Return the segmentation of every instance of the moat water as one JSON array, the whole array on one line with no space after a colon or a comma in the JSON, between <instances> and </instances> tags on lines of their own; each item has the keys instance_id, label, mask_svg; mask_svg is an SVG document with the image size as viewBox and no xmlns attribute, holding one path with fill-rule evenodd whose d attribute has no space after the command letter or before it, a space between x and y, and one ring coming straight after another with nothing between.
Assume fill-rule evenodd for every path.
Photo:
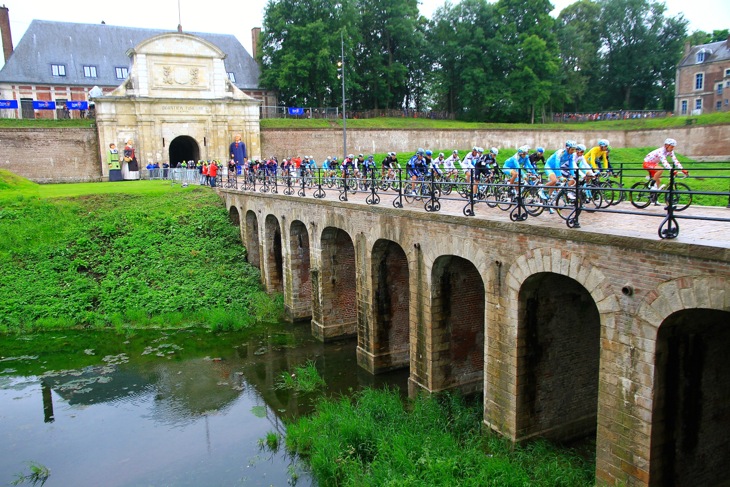
<instances>
[{"instance_id":1,"label":"moat water","mask_svg":"<svg viewBox=\"0 0 730 487\"><path fill-rule=\"evenodd\" d=\"M369 386L393 385L406 390L407 370L373 377L356 365L355 340L322 344L311 337L308 324L278 324L252 336L239 333L215 333L198 330L133 332L124 335L112 332L55 332L24 336L0 336L0 485L6 485L29 472L29 461L48 467L51 474L44 486L250 486L315 485L305 461L287 452L284 443L287 421L312 412L314 402L323 395L345 395ZM280 388L280 377L312 359L328 385L322 392L303 394ZM263 441L269 432L281 436L280 447L271 450Z\"/></svg>"}]
</instances>

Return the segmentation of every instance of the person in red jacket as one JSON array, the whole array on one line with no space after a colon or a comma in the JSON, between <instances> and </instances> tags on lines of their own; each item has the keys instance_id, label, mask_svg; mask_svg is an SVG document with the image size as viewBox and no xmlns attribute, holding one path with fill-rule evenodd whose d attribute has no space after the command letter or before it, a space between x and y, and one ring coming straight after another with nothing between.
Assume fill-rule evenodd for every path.
<instances>
[{"instance_id":1,"label":"person in red jacket","mask_svg":"<svg viewBox=\"0 0 730 487\"><path fill-rule=\"evenodd\" d=\"M215 187L216 185L216 180L218 169L218 167L215 160L213 160L210 165L208 169L209 178L211 187Z\"/></svg>"}]
</instances>

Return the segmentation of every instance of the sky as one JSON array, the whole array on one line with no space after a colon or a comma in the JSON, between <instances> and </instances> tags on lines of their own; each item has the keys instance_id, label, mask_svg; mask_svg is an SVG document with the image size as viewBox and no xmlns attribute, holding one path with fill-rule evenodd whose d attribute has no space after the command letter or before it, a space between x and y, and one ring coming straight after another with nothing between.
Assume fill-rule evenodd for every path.
<instances>
[{"instance_id":1,"label":"sky","mask_svg":"<svg viewBox=\"0 0 730 487\"><path fill-rule=\"evenodd\" d=\"M184 31L232 34L251 52L251 28L262 26L263 15L267 0L243 0L235 3L230 0L127 0L119 2L76 0L2 0L9 11L13 44L17 45L33 19L85 23L100 23L104 20L107 24L118 25L130 24L136 27L177 30L177 23L181 23ZM667 14L673 16L682 13L689 22L689 33L699 29L708 32L730 27L730 3L726 0L666 0ZM446 0L419 0L419 7L422 15L431 18L435 10L444 4ZM557 16L561 10L576 0L551 0L555 8L552 15ZM459 0L451 0L455 4Z\"/></svg>"}]
</instances>

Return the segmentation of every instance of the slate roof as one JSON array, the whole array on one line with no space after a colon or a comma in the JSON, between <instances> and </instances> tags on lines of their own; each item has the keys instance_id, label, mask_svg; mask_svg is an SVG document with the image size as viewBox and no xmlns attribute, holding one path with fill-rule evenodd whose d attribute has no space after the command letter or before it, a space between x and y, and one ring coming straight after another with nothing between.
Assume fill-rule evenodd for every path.
<instances>
[{"instance_id":1,"label":"slate roof","mask_svg":"<svg viewBox=\"0 0 730 487\"><path fill-rule=\"evenodd\" d=\"M730 40L724 40L722 41L694 46L692 46L688 55L680 62L679 67L683 67L700 64L725 61L730 61ZM704 49L707 55L702 63L697 63L697 53Z\"/></svg>"},{"instance_id":2,"label":"slate roof","mask_svg":"<svg viewBox=\"0 0 730 487\"><path fill-rule=\"evenodd\" d=\"M131 68L131 60L125 53L144 40L157 35L174 31L99 24L88 24L33 20L9 59L0 71L0 82L76 86L118 86L124 81L116 78L115 67ZM227 72L234 72L236 87L243 89L258 89L259 66L233 34L223 34L186 32L200 37L214 44L227 55L224 61ZM62 64L66 66L66 77L52 76L51 64ZM97 78L84 77L84 66L96 66Z\"/></svg>"}]
</instances>

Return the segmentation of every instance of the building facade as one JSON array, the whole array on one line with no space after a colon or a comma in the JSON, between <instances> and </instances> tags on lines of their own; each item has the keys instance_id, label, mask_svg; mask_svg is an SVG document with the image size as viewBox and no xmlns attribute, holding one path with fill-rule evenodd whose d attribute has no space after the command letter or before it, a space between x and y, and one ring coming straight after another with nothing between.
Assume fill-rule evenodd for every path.
<instances>
[{"instance_id":1,"label":"building facade","mask_svg":"<svg viewBox=\"0 0 730 487\"><path fill-rule=\"evenodd\" d=\"M17 109L0 109L0 118L47 118L52 119L88 116L88 111L67 109L74 106L69 101L89 101L89 92L97 85L105 96L128 80L131 69L131 51L145 40L171 31L102 24L87 24L34 20L14 50L11 43L6 53L6 63L0 71L0 99L17 101ZM254 59L234 36L229 34L198 33L194 35L219 48L224 54L225 75L233 85L265 106L277 104L275 92L258 88L260 69ZM38 109L38 102L55 102L55 109ZM1 26L5 41L5 32L9 33L9 20ZM2 19L8 19L7 8L3 7Z\"/></svg>"},{"instance_id":2,"label":"building facade","mask_svg":"<svg viewBox=\"0 0 730 487\"><path fill-rule=\"evenodd\" d=\"M684 55L677 67L675 89L675 114L684 116L727 111L730 110L730 37L723 41L694 46L686 45Z\"/></svg>"}]
</instances>

